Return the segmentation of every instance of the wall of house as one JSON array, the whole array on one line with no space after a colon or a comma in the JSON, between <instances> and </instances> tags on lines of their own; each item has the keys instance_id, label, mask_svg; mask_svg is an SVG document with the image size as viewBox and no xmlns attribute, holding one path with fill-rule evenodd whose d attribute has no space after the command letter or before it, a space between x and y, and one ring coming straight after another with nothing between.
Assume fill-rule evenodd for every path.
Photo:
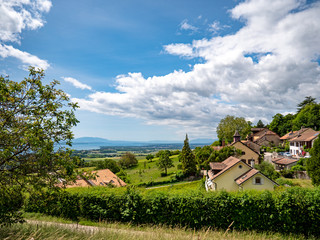
<instances>
[{"instance_id":1,"label":"wall of house","mask_svg":"<svg viewBox=\"0 0 320 240\"><path fill-rule=\"evenodd\" d=\"M258 173L252 177L242 184L242 189L245 190L253 189L260 190L274 190L274 188L275 184L269 179L267 178L263 175L259 173ZM256 177L260 177L262 181L261 180L261 184L255 184L255 179Z\"/></svg>"},{"instance_id":2,"label":"wall of house","mask_svg":"<svg viewBox=\"0 0 320 240\"><path fill-rule=\"evenodd\" d=\"M245 153L245 154L239 157L239 159L243 159L247 161L245 162L250 165L250 164L249 160L253 159L255 162L255 164L259 164L259 155L248 147L240 142L237 142L231 145L237 149L239 149Z\"/></svg>"},{"instance_id":3,"label":"wall of house","mask_svg":"<svg viewBox=\"0 0 320 240\"><path fill-rule=\"evenodd\" d=\"M234 180L246 172L251 169L251 168L242 162L240 162L236 164L231 168L215 179L213 181L215 185L214 191L215 190L221 190L223 189L229 191L237 191L239 190L239 186L238 185Z\"/></svg>"}]
</instances>

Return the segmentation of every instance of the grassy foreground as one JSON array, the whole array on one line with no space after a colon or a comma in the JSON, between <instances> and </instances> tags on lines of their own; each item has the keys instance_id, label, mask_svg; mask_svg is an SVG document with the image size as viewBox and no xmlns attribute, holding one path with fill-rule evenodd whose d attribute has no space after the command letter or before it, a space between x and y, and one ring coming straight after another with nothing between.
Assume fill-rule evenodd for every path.
<instances>
[{"instance_id":1,"label":"grassy foreground","mask_svg":"<svg viewBox=\"0 0 320 240\"><path fill-rule=\"evenodd\" d=\"M132 239L143 240L148 239L153 240L165 240L170 239L174 240L197 239L197 240L204 239L246 239L250 240L275 239L304 239L304 236L290 235L284 235L277 233L259 233L251 231L233 231L232 229L222 230L203 229L203 230L194 231L190 229L175 228L171 228L160 226L134 226L129 224L115 223L104 223L84 222L78 225L67 220L37 215L29 215L29 222L32 218L31 222L22 224L17 224L10 227L1 228L0 235L0 239L15 240L31 239L36 240L44 239L49 240L69 239L76 240L94 239L95 240L106 239L110 240L117 239L122 240Z\"/></svg>"}]
</instances>

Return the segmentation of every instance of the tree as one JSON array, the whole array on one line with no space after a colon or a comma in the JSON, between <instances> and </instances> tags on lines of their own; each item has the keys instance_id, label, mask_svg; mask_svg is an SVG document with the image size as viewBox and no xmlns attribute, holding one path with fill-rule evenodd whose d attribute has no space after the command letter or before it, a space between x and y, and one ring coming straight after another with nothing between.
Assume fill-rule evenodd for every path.
<instances>
[{"instance_id":1,"label":"tree","mask_svg":"<svg viewBox=\"0 0 320 240\"><path fill-rule=\"evenodd\" d=\"M233 135L237 129L240 134L243 140L249 134L251 130L251 123L246 121L243 117L236 117L228 115L220 121L217 128L217 132L219 140L225 139L228 143L233 141Z\"/></svg>"},{"instance_id":2,"label":"tree","mask_svg":"<svg viewBox=\"0 0 320 240\"><path fill-rule=\"evenodd\" d=\"M284 116L281 114L279 113L275 115L274 114L272 122L270 123L269 128L270 130L275 132L276 133L280 136L282 136L286 134L292 130L293 122L292 124L293 119L294 121L295 115L291 114L288 114Z\"/></svg>"},{"instance_id":3,"label":"tree","mask_svg":"<svg viewBox=\"0 0 320 240\"><path fill-rule=\"evenodd\" d=\"M159 159L157 163L158 168L162 170L163 169L165 173L166 176L167 174L167 169L174 166L173 163L172 159L170 157L170 151L168 150L160 150L159 153Z\"/></svg>"},{"instance_id":4,"label":"tree","mask_svg":"<svg viewBox=\"0 0 320 240\"><path fill-rule=\"evenodd\" d=\"M318 129L320 128L320 104L314 103L309 103L301 109L292 122L293 124L293 130L297 130L301 129L302 126L305 127L309 128Z\"/></svg>"},{"instance_id":5,"label":"tree","mask_svg":"<svg viewBox=\"0 0 320 240\"><path fill-rule=\"evenodd\" d=\"M309 104L316 104L315 99L316 101L316 99L310 96L306 96L305 99L306 100L304 100L296 106L298 107L297 109L298 113L306 106Z\"/></svg>"},{"instance_id":6,"label":"tree","mask_svg":"<svg viewBox=\"0 0 320 240\"><path fill-rule=\"evenodd\" d=\"M320 137L318 137L314 142L313 146L310 151L310 153L311 157L306 161L306 166L307 172L311 179L313 185L318 186L320 185Z\"/></svg>"},{"instance_id":7,"label":"tree","mask_svg":"<svg viewBox=\"0 0 320 240\"><path fill-rule=\"evenodd\" d=\"M9 77L4 77L0 76L0 197L0 224L11 223L19 221L21 217L17 211L21 206L20 202L16 199L23 199L22 192L27 191L40 190L44 188L50 189L54 189L59 179L74 180L76 176L75 163L71 156L71 151L60 144L65 143L70 146L73 136L71 128L78 123L74 113L78 105L70 102L68 95L56 87L60 83L55 80L47 85L42 84L44 76L44 71L29 67L29 76L20 82L9 80ZM7 208L6 212L2 212L2 208ZM17 206L12 207L13 203Z\"/></svg>"},{"instance_id":8,"label":"tree","mask_svg":"<svg viewBox=\"0 0 320 240\"><path fill-rule=\"evenodd\" d=\"M263 173L264 175L273 180L275 180L280 177L280 175L277 171L276 172L274 167L271 163L264 161L263 160L260 164L256 165L255 164L255 168Z\"/></svg>"},{"instance_id":9,"label":"tree","mask_svg":"<svg viewBox=\"0 0 320 240\"><path fill-rule=\"evenodd\" d=\"M264 124L260 119L257 123L256 127L259 128L263 128L266 126Z\"/></svg>"},{"instance_id":10,"label":"tree","mask_svg":"<svg viewBox=\"0 0 320 240\"><path fill-rule=\"evenodd\" d=\"M202 147L196 147L194 151L195 158L199 169L200 169L202 164L207 165L209 164L206 164L210 156L214 150L213 149L211 146L206 146Z\"/></svg>"},{"instance_id":11,"label":"tree","mask_svg":"<svg viewBox=\"0 0 320 240\"><path fill-rule=\"evenodd\" d=\"M96 165L95 170L104 169L108 169L114 173L118 173L121 169L118 165L117 162L111 159L103 159L105 160L97 161L97 167Z\"/></svg>"},{"instance_id":12,"label":"tree","mask_svg":"<svg viewBox=\"0 0 320 240\"><path fill-rule=\"evenodd\" d=\"M149 153L146 157L147 160L151 162L152 162L152 160L154 157L154 155L150 154Z\"/></svg>"},{"instance_id":13,"label":"tree","mask_svg":"<svg viewBox=\"0 0 320 240\"><path fill-rule=\"evenodd\" d=\"M195 157L190 148L189 143L188 137L186 134L186 137L184 141L184 145L180 154L179 155L179 160L182 164L182 169L184 174L187 175L194 175L196 172L196 164Z\"/></svg>"},{"instance_id":14,"label":"tree","mask_svg":"<svg viewBox=\"0 0 320 240\"><path fill-rule=\"evenodd\" d=\"M138 161L133 153L129 152L126 152L126 153L122 155L120 160L119 161L120 166L124 168L128 168L134 166L138 164Z\"/></svg>"}]
</instances>

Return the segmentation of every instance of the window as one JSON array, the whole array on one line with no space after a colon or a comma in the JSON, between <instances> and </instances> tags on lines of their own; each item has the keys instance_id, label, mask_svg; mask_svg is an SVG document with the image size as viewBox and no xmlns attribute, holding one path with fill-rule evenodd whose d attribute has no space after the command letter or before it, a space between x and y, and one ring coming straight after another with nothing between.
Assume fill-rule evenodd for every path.
<instances>
[{"instance_id":1,"label":"window","mask_svg":"<svg viewBox=\"0 0 320 240\"><path fill-rule=\"evenodd\" d=\"M255 180L255 184L260 185L262 184L261 178L260 177L256 177Z\"/></svg>"},{"instance_id":2,"label":"window","mask_svg":"<svg viewBox=\"0 0 320 240\"><path fill-rule=\"evenodd\" d=\"M242 165L239 165L239 169L243 168L242 167Z\"/></svg>"}]
</instances>

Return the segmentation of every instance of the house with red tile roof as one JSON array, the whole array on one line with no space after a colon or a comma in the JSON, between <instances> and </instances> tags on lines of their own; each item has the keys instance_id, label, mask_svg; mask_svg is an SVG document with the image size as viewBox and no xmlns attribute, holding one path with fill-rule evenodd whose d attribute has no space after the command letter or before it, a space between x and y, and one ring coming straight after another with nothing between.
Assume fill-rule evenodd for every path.
<instances>
[{"instance_id":1,"label":"house with red tile roof","mask_svg":"<svg viewBox=\"0 0 320 240\"><path fill-rule=\"evenodd\" d=\"M205 184L207 190L220 190L235 191L252 189L263 190L273 190L278 184L273 181L267 177L259 171L253 168L240 159L234 157L230 157L220 163L216 162L210 163L210 167L211 169L207 172L207 176Z\"/></svg>"},{"instance_id":2,"label":"house with red tile roof","mask_svg":"<svg viewBox=\"0 0 320 240\"><path fill-rule=\"evenodd\" d=\"M252 128L251 131L252 133L248 135L247 140L251 141L260 146L279 146L280 142L281 144L280 136L274 132L266 128Z\"/></svg>"},{"instance_id":3,"label":"house with red tile roof","mask_svg":"<svg viewBox=\"0 0 320 240\"><path fill-rule=\"evenodd\" d=\"M92 171L92 174L96 176L92 179L87 179L78 177L78 178L75 183L70 184L66 185L66 188L79 187L83 187L102 186L107 186L112 185L116 187L119 187L126 186L126 183L123 181L111 171L108 169L101 169L103 170Z\"/></svg>"},{"instance_id":4,"label":"house with red tile roof","mask_svg":"<svg viewBox=\"0 0 320 240\"><path fill-rule=\"evenodd\" d=\"M297 164L298 160L298 159L289 158L281 157L280 158L276 158L272 159L272 163L274 164L276 170L287 170L291 169L291 167Z\"/></svg>"},{"instance_id":5,"label":"house with red tile roof","mask_svg":"<svg viewBox=\"0 0 320 240\"><path fill-rule=\"evenodd\" d=\"M290 153L293 155L302 156L303 154L304 146L308 149L312 148L313 146L314 141L318 138L320 132L314 130L310 128L304 128L303 126L300 130L296 131L292 131L288 133L282 137L281 138L282 141L289 141L290 145Z\"/></svg>"}]
</instances>

